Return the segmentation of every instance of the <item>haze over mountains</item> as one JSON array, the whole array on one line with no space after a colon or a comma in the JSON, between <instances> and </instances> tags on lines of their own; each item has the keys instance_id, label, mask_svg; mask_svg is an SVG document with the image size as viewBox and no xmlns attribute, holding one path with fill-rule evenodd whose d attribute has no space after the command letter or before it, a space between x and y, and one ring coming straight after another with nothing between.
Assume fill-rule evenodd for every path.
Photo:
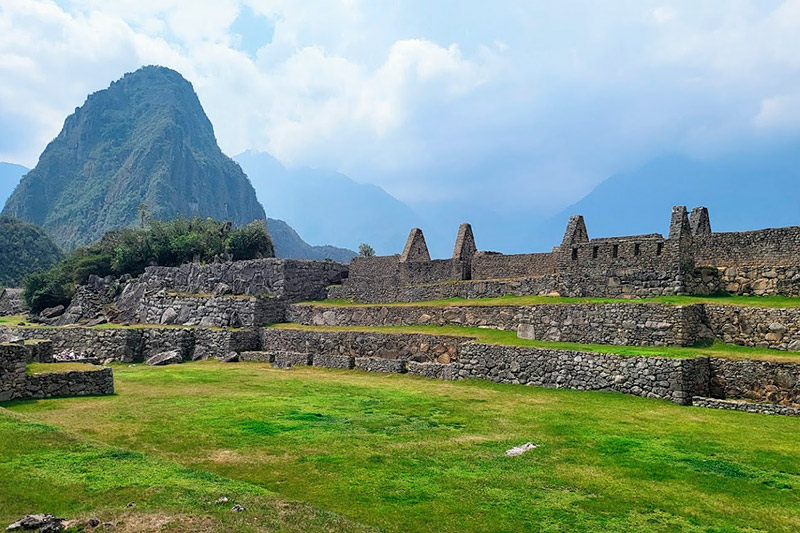
<instances>
[{"instance_id":1,"label":"haze over mountains","mask_svg":"<svg viewBox=\"0 0 800 533\"><path fill-rule=\"evenodd\" d=\"M14 189L18 184L23 175L27 173L29 169L20 165L10 163L0 162L0 206L4 205L7 199L12 193Z\"/></svg>"},{"instance_id":2,"label":"haze over mountains","mask_svg":"<svg viewBox=\"0 0 800 533\"><path fill-rule=\"evenodd\" d=\"M410 228L422 224L422 219L409 207L389 194L378 186L358 183L341 173L304 167L288 169L268 153L252 151L247 151L234 157L249 177L258 196L270 215L285 220L307 239L357 250L359 243L367 242L380 254L399 253L398 247L404 243Z\"/></svg>"},{"instance_id":3,"label":"haze over mountains","mask_svg":"<svg viewBox=\"0 0 800 533\"><path fill-rule=\"evenodd\" d=\"M773 227L800 225L800 150L792 146L768 150L744 152L704 161L681 156L671 156L659 158L632 172L618 174L607 179L585 197L542 224L537 232L548 239L539 245L546 248L557 243L571 214L584 214L590 237L598 237L657 232L667 234L672 205L705 206L709 208L713 231L739 231Z\"/></svg>"}]
</instances>

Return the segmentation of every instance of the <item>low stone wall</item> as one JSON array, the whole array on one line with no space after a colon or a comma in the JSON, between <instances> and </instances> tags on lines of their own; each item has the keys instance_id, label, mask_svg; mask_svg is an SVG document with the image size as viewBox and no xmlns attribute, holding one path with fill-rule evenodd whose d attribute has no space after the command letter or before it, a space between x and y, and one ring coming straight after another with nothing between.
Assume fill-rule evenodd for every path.
<instances>
[{"instance_id":1,"label":"low stone wall","mask_svg":"<svg viewBox=\"0 0 800 533\"><path fill-rule=\"evenodd\" d=\"M705 305L705 319L708 326L717 337L725 342L733 344L792 351L800 351L800 308L789 308L785 309L722 305Z\"/></svg>"},{"instance_id":2,"label":"low stone wall","mask_svg":"<svg viewBox=\"0 0 800 533\"><path fill-rule=\"evenodd\" d=\"M584 390L610 390L640 396L665 399L682 404L689 404L693 396L706 395L709 373L708 360L704 358L692 359L675 359L651 357L625 357L617 355L589 353L573 351L514 347L473 343L462 346L461 360L456 366L458 379L477 378L498 382Z\"/></svg>"},{"instance_id":3,"label":"low stone wall","mask_svg":"<svg viewBox=\"0 0 800 533\"><path fill-rule=\"evenodd\" d=\"M773 404L757 403L740 400L729 400L701 397L694 397L692 400L692 406L699 407L732 410L754 413L800 417L800 408Z\"/></svg>"},{"instance_id":4,"label":"low stone wall","mask_svg":"<svg viewBox=\"0 0 800 533\"><path fill-rule=\"evenodd\" d=\"M26 369L27 365L28 353L24 346L15 344L0 344L0 401L7 401L18 397L19 392L24 390L27 380Z\"/></svg>"},{"instance_id":5,"label":"low stone wall","mask_svg":"<svg viewBox=\"0 0 800 533\"><path fill-rule=\"evenodd\" d=\"M353 282L346 285L330 287L328 293L330 299L353 299L360 302L371 303L412 302L453 298L466 298L471 299L497 297L508 295L547 295L555 290L556 284L554 276L544 276L537 278L529 278L510 280L483 280L457 281L419 285L395 285L377 280L370 280L363 283Z\"/></svg>"},{"instance_id":6,"label":"low stone wall","mask_svg":"<svg viewBox=\"0 0 800 533\"><path fill-rule=\"evenodd\" d=\"M716 280L702 279L704 269L690 275L679 275L672 271L647 271L627 272L620 270L590 274L571 274L567 273L514 279L456 281L415 285L395 284L378 279L360 282L352 279L345 285L330 287L328 297L334 299L350 299L366 303L412 302L453 298L489 298L506 296L547 295L555 294L570 297L647 298L659 296L692 293L705 295L715 292L719 284Z\"/></svg>"},{"instance_id":7,"label":"low stone wall","mask_svg":"<svg viewBox=\"0 0 800 533\"><path fill-rule=\"evenodd\" d=\"M387 373L407 373L407 361L395 359L387 359L380 357L355 357L355 369L368 372Z\"/></svg>"},{"instance_id":8,"label":"low stone wall","mask_svg":"<svg viewBox=\"0 0 800 533\"><path fill-rule=\"evenodd\" d=\"M59 373L51 373L28 376L24 393L18 398L29 398L36 399L65 396L80 396L109 395L114 393L113 373L111 368L103 368L98 370L86 371L74 371Z\"/></svg>"},{"instance_id":9,"label":"low stone wall","mask_svg":"<svg viewBox=\"0 0 800 533\"><path fill-rule=\"evenodd\" d=\"M258 350L261 344L258 330L249 329L176 328L172 327L106 328L68 327L20 327L16 328L4 327L0 331L28 340L39 339L50 339L52 347L51 353L57 354L64 351L73 351L87 359L119 361L129 363L142 361L161 352L171 350L179 350L185 360L221 357L232 351Z\"/></svg>"},{"instance_id":10,"label":"low stone wall","mask_svg":"<svg viewBox=\"0 0 800 533\"><path fill-rule=\"evenodd\" d=\"M117 329L100 329L80 327L0 327L1 332L27 340L42 339L51 340L53 353L57 354L66 350L70 350L83 354L86 358L107 359L124 362L136 362L142 360L142 331L138 329L121 328Z\"/></svg>"},{"instance_id":11,"label":"low stone wall","mask_svg":"<svg viewBox=\"0 0 800 533\"><path fill-rule=\"evenodd\" d=\"M447 380L455 380L455 367L458 365L452 364L428 363L424 363L413 361L408 361L408 373L411 374L432 379Z\"/></svg>"},{"instance_id":12,"label":"low stone wall","mask_svg":"<svg viewBox=\"0 0 800 533\"><path fill-rule=\"evenodd\" d=\"M134 356L137 361L143 361L153 356L166 351L174 350L178 350L181 354L184 360L190 360L194 354L196 339L196 330L187 328L138 328L132 331L140 332L141 336L141 341L140 345L141 353Z\"/></svg>"},{"instance_id":13,"label":"low stone wall","mask_svg":"<svg viewBox=\"0 0 800 533\"><path fill-rule=\"evenodd\" d=\"M108 368L86 371L76 371L31 375L27 375L27 365L30 349L24 345L14 344L0 344L0 401L6 401L16 399L36 399L60 396L76 396L113 394L114 390L112 369Z\"/></svg>"},{"instance_id":14,"label":"low stone wall","mask_svg":"<svg viewBox=\"0 0 800 533\"><path fill-rule=\"evenodd\" d=\"M228 295L224 296L180 295L161 290L145 294L139 301L136 309L133 313L132 321L137 323L210 327L234 327L261 326L284 321L285 315L286 303L276 298L266 297Z\"/></svg>"},{"instance_id":15,"label":"low stone wall","mask_svg":"<svg viewBox=\"0 0 800 533\"><path fill-rule=\"evenodd\" d=\"M721 399L742 399L760 402L767 402L800 408L800 363L778 362L743 360L731 360L719 358L710 358L710 373L709 396Z\"/></svg>"},{"instance_id":16,"label":"low stone wall","mask_svg":"<svg viewBox=\"0 0 800 533\"><path fill-rule=\"evenodd\" d=\"M459 359L459 348L464 341L473 340L467 337L440 336L419 334L389 334L366 332L336 332L266 328L261 330L261 343L262 349L314 354L343 355L357 357L368 357L448 363Z\"/></svg>"},{"instance_id":17,"label":"low stone wall","mask_svg":"<svg viewBox=\"0 0 800 533\"><path fill-rule=\"evenodd\" d=\"M702 318L702 307L631 303L627 304L546 304L523 306L369 306L329 307L295 304L287 309L287 321L304 324L333 326L452 325L510 330L518 330L521 338L552 341L625 345L691 345L696 342Z\"/></svg>"}]
</instances>

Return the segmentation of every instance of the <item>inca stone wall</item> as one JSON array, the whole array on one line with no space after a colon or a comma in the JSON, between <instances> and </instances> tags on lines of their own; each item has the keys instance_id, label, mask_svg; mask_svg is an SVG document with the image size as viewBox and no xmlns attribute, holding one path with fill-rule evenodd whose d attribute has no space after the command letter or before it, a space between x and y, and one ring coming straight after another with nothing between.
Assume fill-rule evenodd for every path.
<instances>
[{"instance_id":1,"label":"inca stone wall","mask_svg":"<svg viewBox=\"0 0 800 533\"><path fill-rule=\"evenodd\" d=\"M27 313L29 309L22 299L22 289L12 288L0 288L0 316L17 315Z\"/></svg>"},{"instance_id":2,"label":"inca stone wall","mask_svg":"<svg viewBox=\"0 0 800 533\"><path fill-rule=\"evenodd\" d=\"M97 370L81 371L74 371L59 373L51 373L28 376L24 391L17 397L36 399L55 397L109 395L114 393L113 373L111 368L102 368Z\"/></svg>"},{"instance_id":3,"label":"inca stone wall","mask_svg":"<svg viewBox=\"0 0 800 533\"><path fill-rule=\"evenodd\" d=\"M310 325L342 326L453 325L510 330L518 330L521 338L550 341L628 345L692 345L697 341L702 318L702 307L653 304L547 304L524 306L448 306L444 307L406 306L371 306L328 307L295 304L287 310L287 321Z\"/></svg>"},{"instance_id":4,"label":"inca stone wall","mask_svg":"<svg viewBox=\"0 0 800 533\"><path fill-rule=\"evenodd\" d=\"M72 350L83 355L87 358L103 360L107 359L124 362L134 362L141 359L142 349L142 331L137 329L101 329L77 327L22 327L18 328L0 327L0 331L26 340L43 339L48 339L52 341L52 348L54 353L59 353L66 350Z\"/></svg>"},{"instance_id":5,"label":"inca stone wall","mask_svg":"<svg viewBox=\"0 0 800 533\"><path fill-rule=\"evenodd\" d=\"M696 236L694 244L694 254L696 264L703 266L728 267L783 266L800 266L800 227L794 226L790 227L765 229L753 231L714 233Z\"/></svg>"},{"instance_id":6,"label":"inca stone wall","mask_svg":"<svg viewBox=\"0 0 800 533\"><path fill-rule=\"evenodd\" d=\"M440 336L417 334L387 334L368 332L322 332L310 330L275 329L267 328L261 330L261 344L264 350L318 354L343 355L357 357L375 357L387 359L396 359L448 363L458 359L459 348L463 342L473 339L466 337Z\"/></svg>"},{"instance_id":7,"label":"inca stone wall","mask_svg":"<svg viewBox=\"0 0 800 533\"><path fill-rule=\"evenodd\" d=\"M721 305L705 305L705 319L708 326L717 338L731 344L800 352L800 308L787 308L787 309Z\"/></svg>"},{"instance_id":8,"label":"inca stone wall","mask_svg":"<svg viewBox=\"0 0 800 533\"><path fill-rule=\"evenodd\" d=\"M796 407L790 407L778 404L773 404L757 403L741 400L727 400L703 397L694 397L691 404L696 407L732 410L743 412L800 417L800 408Z\"/></svg>"},{"instance_id":9,"label":"inca stone wall","mask_svg":"<svg viewBox=\"0 0 800 533\"><path fill-rule=\"evenodd\" d=\"M715 291L724 291L735 295L756 296L782 295L795 297L800 295L800 265L794 266L753 266L719 267L716 274L717 280L717 287Z\"/></svg>"},{"instance_id":10,"label":"inca stone wall","mask_svg":"<svg viewBox=\"0 0 800 533\"><path fill-rule=\"evenodd\" d=\"M551 253L539 253L506 255L488 252L478 252L472 257L471 270L471 278L482 280L506 279L534 277L556 274L556 266L555 255Z\"/></svg>"},{"instance_id":11,"label":"inca stone wall","mask_svg":"<svg viewBox=\"0 0 800 533\"><path fill-rule=\"evenodd\" d=\"M57 354L66 351L73 351L87 359L116 361L130 363L143 361L152 356L165 351L178 350L185 360L224 356L231 351L258 350L260 345L260 338L257 330L251 329L182 328L172 327L102 328L74 327L35 327L13 328L6 327L0 329L4 333L27 340L40 339L50 339L52 347L52 352Z\"/></svg>"},{"instance_id":12,"label":"inca stone wall","mask_svg":"<svg viewBox=\"0 0 800 533\"><path fill-rule=\"evenodd\" d=\"M31 375L27 375L27 362L30 357L28 349L24 345L0 344L0 401L6 401L16 399L36 399L60 396L76 396L113 394L114 390L112 369L107 368L85 371L76 371Z\"/></svg>"},{"instance_id":13,"label":"inca stone wall","mask_svg":"<svg viewBox=\"0 0 800 533\"><path fill-rule=\"evenodd\" d=\"M415 301L455 297L491 297L506 294L559 294L563 296L577 296L640 298L678 294L709 294L722 290L738 294L772 295L800 295L800 227L761 230L753 232L712 233L707 208L694 208L690 217L685 207L677 206L673 210L668 238L657 234L589 239L583 217L577 216L571 218L561 244L550 253L509 255L480 251L454 255L452 259L431 261L420 230L414 229L407 245L414 249L413 261L404 262L401 256L373 257L354 260L349 277L342 286L331 290L330 297L351 298L364 302Z\"/></svg>"},{"instance_id":14,"label":"inca stone wall","mask_svg":"<svg viewBox=\"0 0 800 533\"><path fill-rule=\"evenodd\" d=\"M708 396L725 399L741 399L760 402L767 402L792 407L800 407L800 367L797 363L743 360L739 361L719 358L710 358L710 371L711 377Z\"/></svg>"},{"instance_id":15,"label":"inca stone wall","mask_svg":"<svg viewBox=\"0 0 800 533\"><path fill-rule=\"evenodd\" d=\"M215 329L199 328L194 330L195 338L194 351L190 359L197 360L224 356L230 352L256 351L261 349L261 339L258 329Z\"/></svg>"},{"instance_id":16,"label":"inca stone wall","mask_svg":"<svg viewBox=\"0 0 800 533\"><path fill-rule=\"evenodd\" d=\"M708 373L708 359L675 359L651 357L626 357L609 354L592 354L574 351L528 348L470 343L462 347L460 360L457 366L456 376L461 379L478 378L497 382L583 390L610 390L640 396L665 399L682 404L689 404L693 396L707 395Z\"/></svg>"},{"instance_id":17,"label":"inca stone wall","mask_svg":"<svg viewBox=\"0 0 800 533\"><path fill-rule=\"evenodd\" d=\"M4 344L0 344L0 401L7 401L18 397L19 392L24 390L27 379L26 371L28 354L24 346L20 345Z\"/></svg>"},{"instance_id":18,"label":"inca stone wall","mask_svg":"<svg viewBox=\"0 0 800 533\"><path fill-rule=\"evenodd\" d=\"M136 323L214 327L233 327L258 326L284 322L285 316L286 302L277 298L269 297L233 295L215 296L203 296L174 294L162 289L157 291L144 294L138 303L129 320Z\"/></svg>"},{"instance_id":19,"label":"inca stone wall","mask_svg":"<svg viewBox=\"0 0 800 533\"><path fill-rule=\"evenodd\" d=\"M190 263L175 267L148 267L145 273L136 280L150 288L162 288L176 292L194 294L202 293L273 296L289 301L295 301L325 298L327 285L339 283L347 276L348 269L347 265L335 262L269 258L252 260L204 264Z\"/></svg>"}]
</instances>

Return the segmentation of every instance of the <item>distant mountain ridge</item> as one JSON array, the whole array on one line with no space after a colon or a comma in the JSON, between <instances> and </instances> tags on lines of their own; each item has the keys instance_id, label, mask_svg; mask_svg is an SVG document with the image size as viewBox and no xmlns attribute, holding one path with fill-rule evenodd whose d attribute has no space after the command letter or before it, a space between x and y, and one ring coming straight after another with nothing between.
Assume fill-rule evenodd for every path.
<instances>
[{"instance_id":1,"label":"distant mountain ridge","mask_svg":"<svg viewBox=\"0 0 800 533\"><path fill-rule=\"evenodd\" d=\"M36 167L24 177L5 205L2 213L41 225L57 244L68 249L97 240L107 231L133 225L140 218L139 207L142 202L151 216L160 219L200 216L231 220L236 224L245 224L257 219L265 220L265 214L250 183L240 167L219 150L212 127L190 83L175 71L162 67L148 66L128 74L105 89L89 95L85 103L66 119L62 131L44 150Z\"/></svg>"},{"instance_id":2,"label":"distant mountain ridge","mask_svg":"<svg viewBox=\"0 0 800 533\"><path fill-rule=\"evenodd\" d=\"M564 210L541 226L539 233L555 244L563 232L570 214L584 215L590 237L626 235L656 232L667 234L672 205L708 206L713 231L740 231L774 227L800 225L800 150L790 147L767 151L751 153L742 152L708 161L704 161L676 155L656 159L636 170L610 177L582 199Z\"/></svg>"},{"instance_id":3,"label":"distant mountain ridge","mask_svg":"<svg viewBox=\"0 0 800 533\"><path fill-rule=\"evenodd\" d=\"M305 242L285 221L267 218L267 228L273 240L276 257L304 259L330 259L334 261L347 263L358 254L354 251L329 245L313 246Z\"/></svg>"},{"instance_id":4,"label":"distant mountain ridge","mask_svg":"<svg viewBox=\"0 0 800 533\"><path fill-rule=\"evenodd\" d=\"M22 177L29 171L29 169L20 165L10 163L0 162L0 206L3 206L8 198L10 196Z\"/></svg>"},{"instance_id":5,"label":"distant mountain ridge","mask_svg":"<svg viewBox=\"0 0 800 533\"><path fill-rule=\"evenodd\" d=\"M287 169L276 159L266 152L247 151L234 157L248 175L259 198L271 216L285 220L307 239L313 242L323 242L354 249L362 242L367 242L380 254L398 253L404 242L411 227L420 225L420 218L410 207L398 200L376 185L358 183L341 173L304 167Z\"/></svg>"}]
</instances>

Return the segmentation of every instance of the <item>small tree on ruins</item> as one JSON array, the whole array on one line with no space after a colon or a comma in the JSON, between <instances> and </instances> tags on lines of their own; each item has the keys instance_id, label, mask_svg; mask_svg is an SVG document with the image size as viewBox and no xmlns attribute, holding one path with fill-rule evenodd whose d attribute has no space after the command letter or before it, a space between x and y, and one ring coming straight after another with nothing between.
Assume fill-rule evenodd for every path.
<instances>
[{"instance_id":1,"label":"small tree on ruins","mask_svg":"<svg viewBox=\"0 0 800 533\"><path fill-rule=\"evenodd\" d=\"M359 257L370 257L375 256L375 251L369 244L365 243L361 243L359 246Z\"/></svg>"}]
</instances>

